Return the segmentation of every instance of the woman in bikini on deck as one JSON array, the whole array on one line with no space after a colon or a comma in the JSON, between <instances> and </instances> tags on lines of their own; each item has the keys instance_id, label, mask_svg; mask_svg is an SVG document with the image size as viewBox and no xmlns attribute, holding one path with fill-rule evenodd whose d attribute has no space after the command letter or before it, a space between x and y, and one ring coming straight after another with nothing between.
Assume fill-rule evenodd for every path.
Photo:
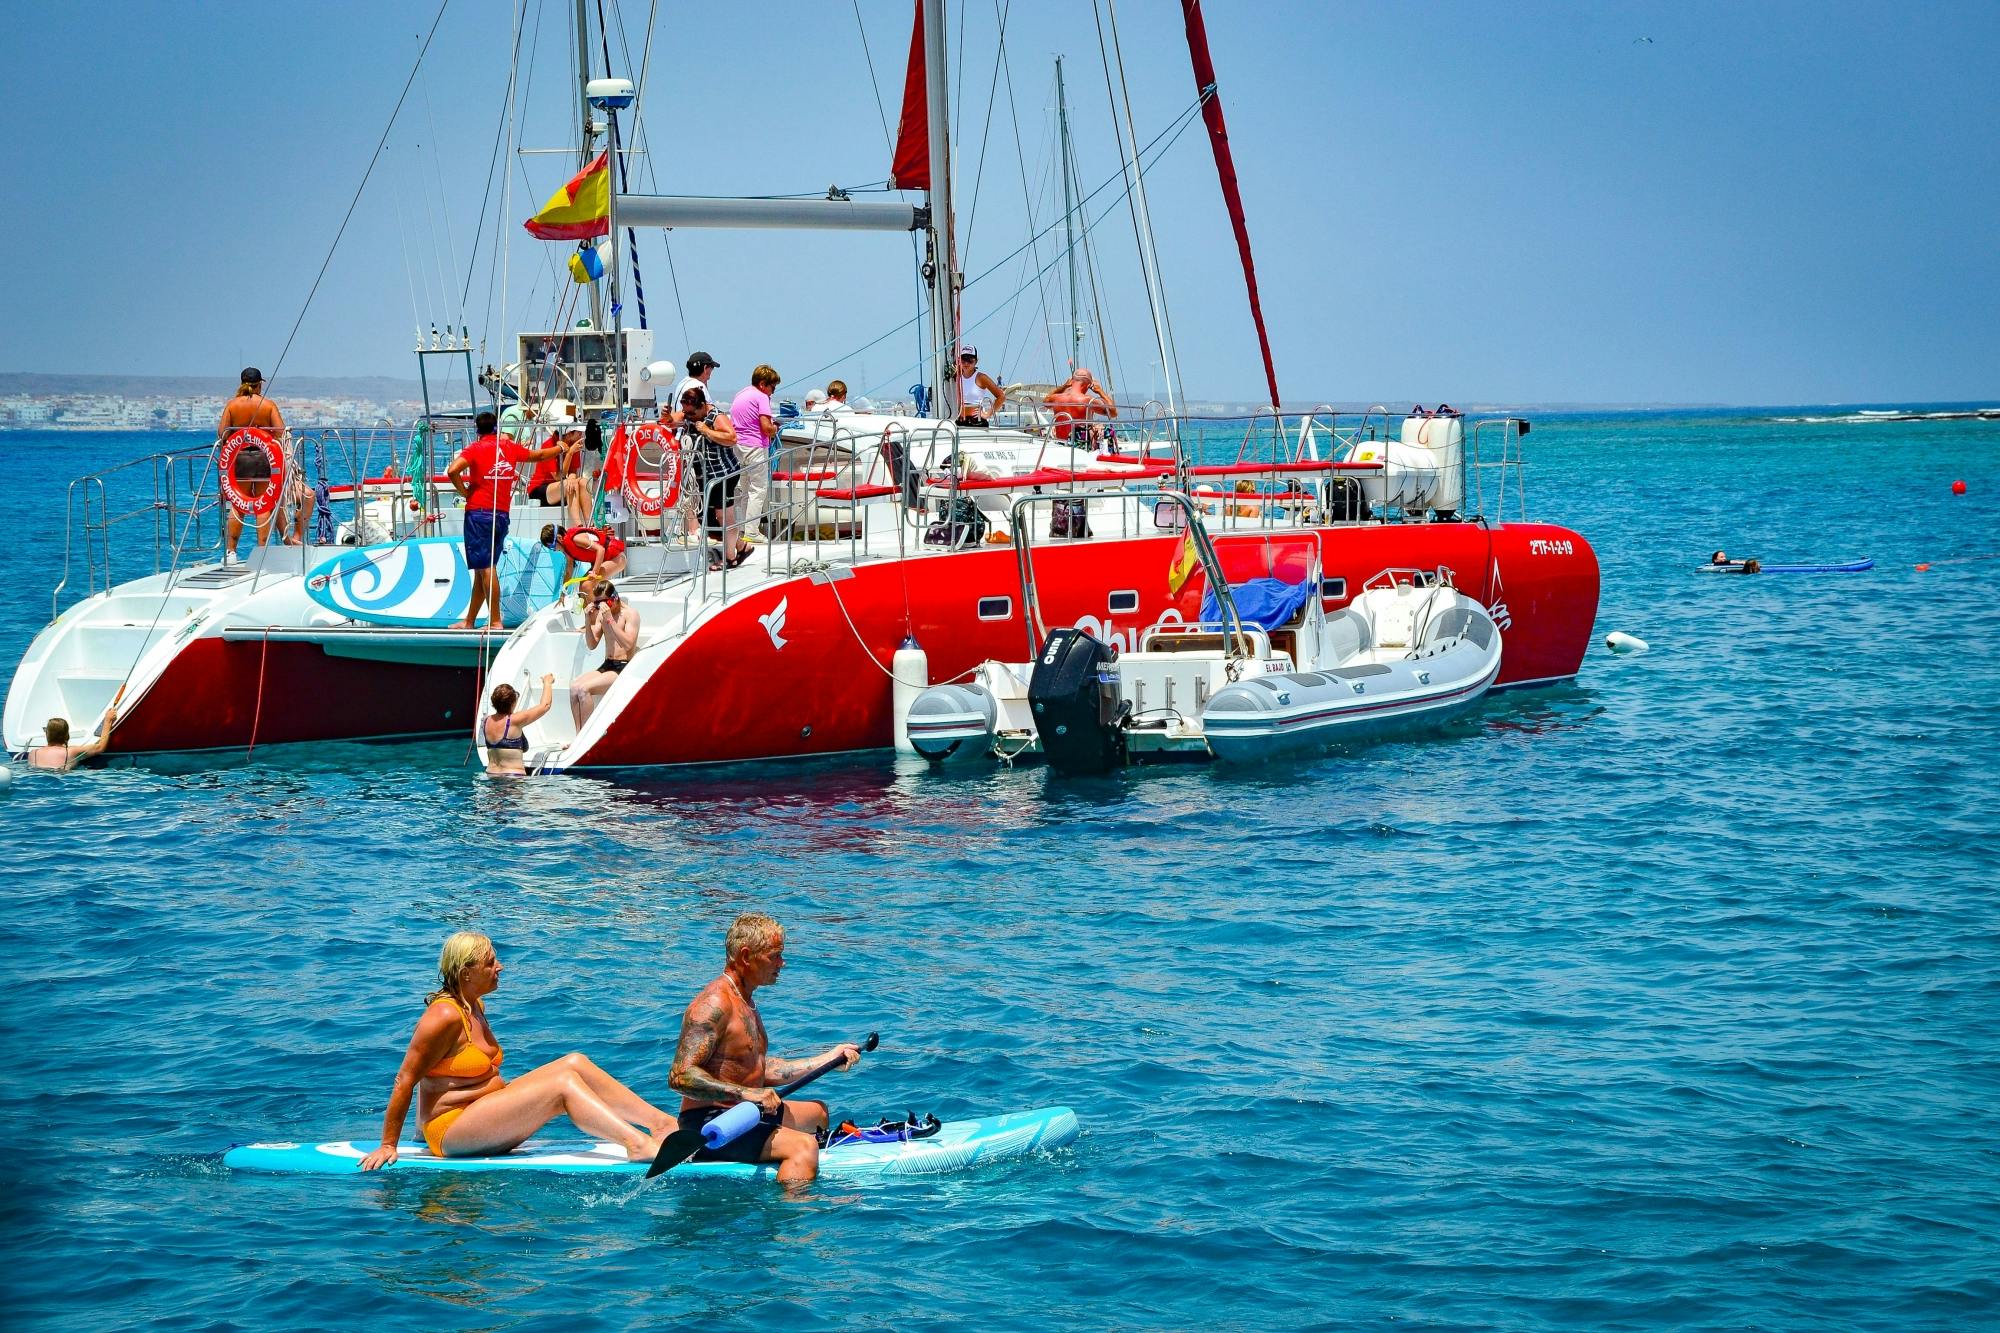
<instances>
[{"instance_id":1,"label":"woman in bikini on deck","mask_svg":"<svg viewBox=\"0 0 2000 1333\"><path fill-rule=\"evenodd\" d=\"M441 989L431 995L398 1071L383 1123L381 1146L361 1160L360 1170L374 1170L398 1160L398 1141L414 1094L425 1141L433 1156L489 1156L511 1151L556 1117L565 1114L582 1131L623 1147L632 1161L650 1160L678 1121L643 1100L580 1053L571 1053L509 1081L498 1073L504 1056L484 1013L483 998L496 990L502 968L487 936L461 931L446 939L439 961Z\"/></svg>"}]
</instances>

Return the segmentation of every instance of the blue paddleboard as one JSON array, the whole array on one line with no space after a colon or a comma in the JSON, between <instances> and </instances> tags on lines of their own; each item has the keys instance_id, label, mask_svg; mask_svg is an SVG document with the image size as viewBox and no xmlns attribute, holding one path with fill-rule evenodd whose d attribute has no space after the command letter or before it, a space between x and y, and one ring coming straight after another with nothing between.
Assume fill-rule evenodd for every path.
<instances>
[{"instance_id":1,"label":"blue paddleboard","mask_svg":"<svg viewBox=\"0 0 2000 1333\"><path fill-rule=\"evenodd\" d=\"M1864 558L1859 560L1834 564L1761 564L1758 573L1831 573L1866 572L1874 567L1874 558ZM1698 571L1721 573L1745 573L1741 560L1723 565L1710 563L1695 567Z\"/></svg>"},{"instance_id":2,"label":"blue paddleboard","mask_svg":"<svg viewBox=\"0 0 2000 1333\"><path fill-rule=\"evenodd\" d=\"M471 595L471 572L466 564L462 537L440 535L349 549L314 568L306 577L306 592L317 604L363 623L400 627L443 628L463 620ZM562 555L532 540L509 535L498 562L503 618L512 625L557 600Z\"/></svg>"},{"instance_id":3,"label":"blue paddleboard","mask_svg":"<svg viewBox=\"0 0 2000 1333\"><path fill-rule=\"evenodd\" d=\"M821 1177L861 1179L957 1172L1068 1145L1080 1135L1076 1116L1068 1107L1051 1107L945 1123L936 1135L907 1141L846 1143L824 1149L820 1161ZM623 1148L610 1143L534 1139L509 1154L490 1157L437 1157L421 1144L400 1144L398 1161L384 1170L444 1172L532 1171L643 1176L648 1163L627 1161ZM357 1142L247 1144L227 1151L222 1161L231 1169L278 1174L358 1174L358 1164L376 1145ZM674 1176L773 1178L775 1165L692 1161L673 1169Z\"/></svg>"}]
</instances>

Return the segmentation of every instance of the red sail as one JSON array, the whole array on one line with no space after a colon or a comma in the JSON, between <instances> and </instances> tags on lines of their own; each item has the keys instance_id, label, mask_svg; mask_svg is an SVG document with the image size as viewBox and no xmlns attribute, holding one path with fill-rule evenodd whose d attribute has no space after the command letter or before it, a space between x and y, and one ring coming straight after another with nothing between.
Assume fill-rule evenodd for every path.
<instances>
[{"instance_id":1,"label":"red sail","mask_svg":"<svg viewBox=\"0 0 2000 1333\"><path fill-rule=\"evenodd\" d=\"M931 189L928 134L928 112L925 67L925 36L922 0L916 0L915 21L908 62L899 131L891 168L890 186L897 189Z\"/></svg>"},{"instance_id":2,"label":"red sail","mask_svg":"<svg viewBox=\"0 0 2000 1333\"><path fill-rule=\"evenodd\" d=\"M1262 351L1271 403L1276 409L1280 399L1268 334L1265 326L1252 254L1235 170L1200 7L1200 0L1182 0L1186 33L1198 92L1203 98L1203 115L1245 276L1250 307Z\"/></svg>"}]
</instances>

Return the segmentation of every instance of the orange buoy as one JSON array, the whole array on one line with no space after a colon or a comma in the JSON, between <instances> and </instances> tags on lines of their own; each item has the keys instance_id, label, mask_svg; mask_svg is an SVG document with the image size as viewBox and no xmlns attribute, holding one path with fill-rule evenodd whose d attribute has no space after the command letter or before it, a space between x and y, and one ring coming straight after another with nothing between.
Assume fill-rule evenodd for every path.
<instances>
[{"instance_id":1,"label":"orange buoy","mask_svg":"<svg viewBox=\"0 0 2000 1333\"><path fill-rule=\"evenodd\" d=\"M1966 483L1962 480L1956 480L1952 483L1951 490L1954 495L1964 495L1967 491Z\"/></svg>"}]
</instances>

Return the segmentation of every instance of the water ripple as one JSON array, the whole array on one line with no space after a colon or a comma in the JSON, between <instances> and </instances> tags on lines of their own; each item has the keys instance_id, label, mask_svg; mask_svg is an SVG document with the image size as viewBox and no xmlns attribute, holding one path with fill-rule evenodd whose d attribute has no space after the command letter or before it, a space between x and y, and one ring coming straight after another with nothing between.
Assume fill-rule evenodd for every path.
<instances>
[{"instance_id":1,"label":"water ripple","mask_svg":"<svg viewBox=\"0 0 2000 1333\"><path fill-rule=\"evenodd\" d=\"M1912 423L1894 506L1872 459L1827 428L1680 417L1538 427L1537 490L1597 543L1606 577L1600 630L1629 628L1655 645L1639 659L1594 655L1579 685L1488 700L1449 736L1369 747L1231 779L1178 768L1075 783L1035 770L934 775L881 758L609 782L577 777L502 788L468 772L463 743L340 747L21 780L0 794L0 1055L0 1121L18 1149L0 1170L7 1318L28 1324L486 1329L528 1327L1302 1327L1399 1320L1436 1328L1960 1327L2000 1305L2000 1159L1990 1128L2000 1089L2000 861L1990 769L2000 722L2000 657L1934 649L1989 641L2000 620L1976 565L1909 570L2000 531L1992 425ZM1063 1153L945 1180L823 1189L797 1204L732 1183L400 1178L336 1181L236 1178L218 1165L232 1141L372 1134L443 932L469 926L495 935L510 965L492 1014L520 1070L575 1048L660 1097L680 1006L718 958L721 930L752 906L788 921L791 967L765 1007L781 1046L811 1046L879 1027L884 1048L826 1091L842 1114L1073 1104L1086 1133ZM28 441L0 454L0 517L49 538L45 479L90 440ZM1717 545L1778 557L1877 556L1873 575L1817 580L1695 578L1687 567ZM38 569L0 583L0 656L17 657L47 604Z\"/></svg>"}]
</instances>

